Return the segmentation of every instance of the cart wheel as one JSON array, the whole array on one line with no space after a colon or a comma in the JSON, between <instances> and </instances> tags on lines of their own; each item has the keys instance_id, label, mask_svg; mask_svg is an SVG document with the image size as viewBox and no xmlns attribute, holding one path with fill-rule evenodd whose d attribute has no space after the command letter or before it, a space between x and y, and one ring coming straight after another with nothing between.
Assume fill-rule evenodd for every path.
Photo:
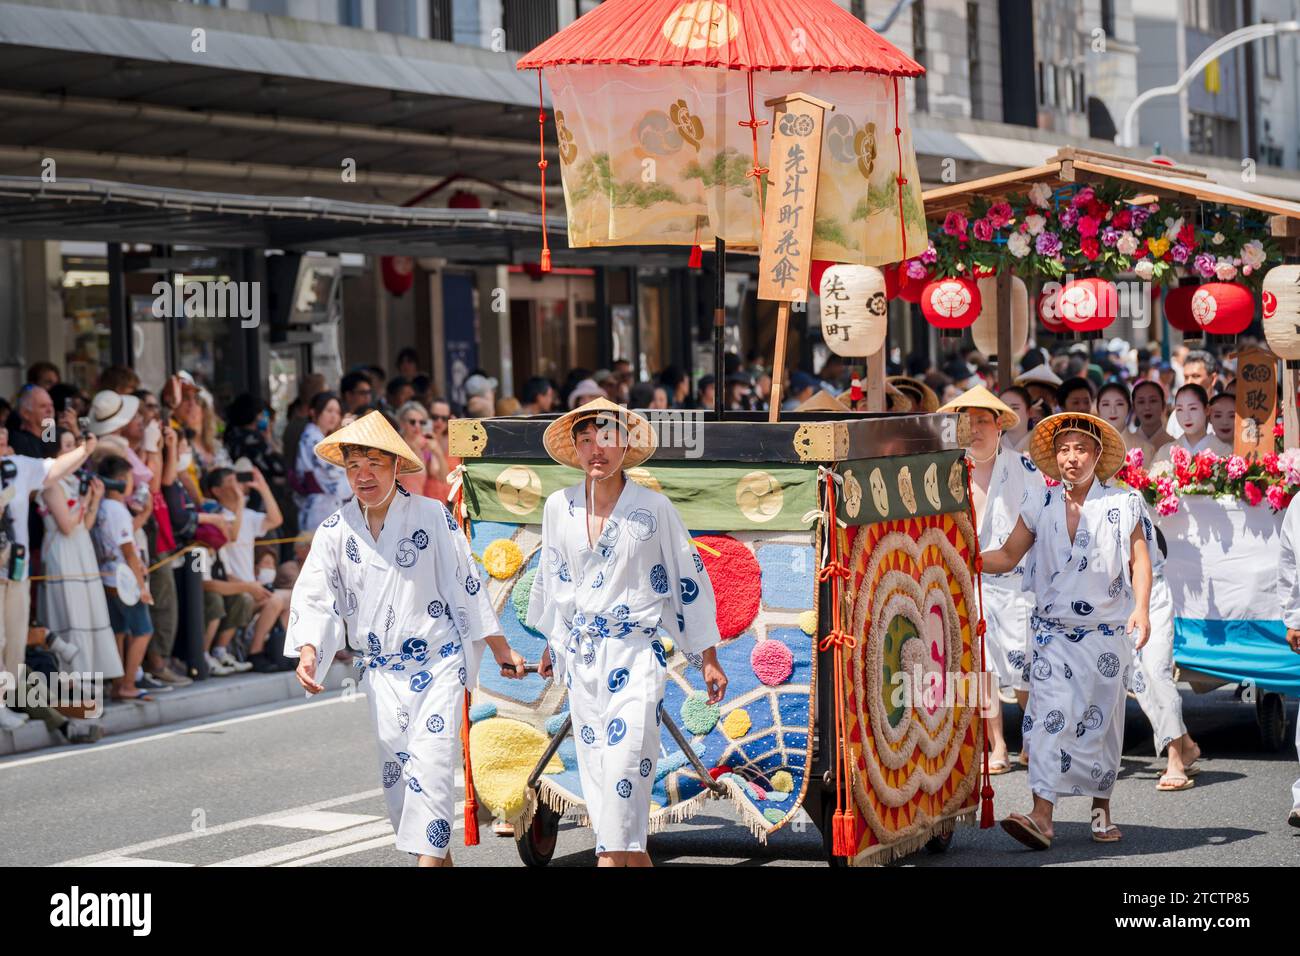
<instances>
[{"instance_id":1,"label":"cart wheel","mask_svg":"<svg viewBox=\"0 0 1300 956\"><path fill-rule=\"evenodd\" d=\"M1280 751L1286 744L1286 714L1282 695L1274 692L1263 692L1256 699L1256 714L1262 745L1265 751L1274 752Z\"/></svg>"},{"instance_id":2,"label":"cart wheel","mask_svg":"<svg viewBox=\"0 0 1300 956\"><path fill-rule=\"evenodd\" d=\"M827 864L830 868L848 868L848 861L844 858L833 855L833 826L835 807L833 800L822 799L821 803L820 830L822 836L824 853Z\"/></svg>"},{"instance_id":3,"label":"cart wheel","mask_svg":"<svg viewBox=\"0 0 1300 956\"><path fill-rule=\"evenodd\" d=\"M547 866L552 859L556 846L560 819L560 815L544 804L539 804L530 825L522 837L516 840L516 846L521 860L525 866L538 868Z\"/></svg>"},{"instance_id":4,"label":"cart wheel","mask_svg":"<svg viewBox=\"0 0 1300 956\"><path fill-rule=\"evenodd\" d=\"M936 836L929 840L925 845L925 850L930 854L937 855L946 853L952 844L954 834L951 832L945 835Z\"/></svg>"}]
</instances>

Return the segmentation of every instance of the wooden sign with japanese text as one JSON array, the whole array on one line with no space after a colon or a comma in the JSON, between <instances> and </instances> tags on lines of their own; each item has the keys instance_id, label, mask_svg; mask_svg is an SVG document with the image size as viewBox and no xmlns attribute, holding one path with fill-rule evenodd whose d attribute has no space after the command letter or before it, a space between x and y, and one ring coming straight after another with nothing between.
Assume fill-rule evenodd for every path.
<instances>
[{"instance_id":1,"label":"wooden sign with japanese text","mask_svg":"<svg viewBox=\"0 0 1300 956\"><path fill-rule=\"evenodd\" d=\"M1237 374L1235 384L1236 415L1234 445L1234 454L1243 456L1268 454L1275 451L1274 424L1277 414L1277 357L1271 352L1263 349L1249 348L1237 353Z\"/></svg>"},{"instance_id":2,"label":"wooden sign with japanese text","mask_svg":"<svg viewBox=\"0 0 1300 956\"><path fill-rule=\"evenodd\" d=\"M824 118L825 112L833 105L803 93L797 92L765 102L774 111L767 191L760 248L758 298L781 302L806 302L811 274L811 255Z\"/></svg>"}]
</instances>

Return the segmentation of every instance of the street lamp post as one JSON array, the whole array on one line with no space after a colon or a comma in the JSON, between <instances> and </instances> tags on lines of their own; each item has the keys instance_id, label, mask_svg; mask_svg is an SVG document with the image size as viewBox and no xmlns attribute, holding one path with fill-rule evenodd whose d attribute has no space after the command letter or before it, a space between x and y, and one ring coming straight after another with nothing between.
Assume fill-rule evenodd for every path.
<instances>
[{"instance_id":1,"label":"street lamp post","mask_svg":"<svg viewBox=\"0 0 1300 956\"><path fill-rule=\"evenodd\" d=\"M1140 94L1131 104L1125 114L1115 141L1119 146L1132 147L1138 146L1136 124L1138 111L1146 102L1157 97L1177 94L1212 61L1229 50L1253 41L1277 35L1300 32L1300 20L1275 23L1261 23L1241 28L1220 38L1204 50L1182 75L1176 84L1151 89Z\"/></svg>"}]
</instances>

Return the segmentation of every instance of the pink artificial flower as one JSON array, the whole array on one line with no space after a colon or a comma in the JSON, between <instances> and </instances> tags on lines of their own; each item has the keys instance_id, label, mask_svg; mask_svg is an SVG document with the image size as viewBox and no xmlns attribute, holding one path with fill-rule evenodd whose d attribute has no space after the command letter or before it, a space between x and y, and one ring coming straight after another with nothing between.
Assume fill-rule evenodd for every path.
<instances>
[{"instance_id":1,"label":"pink artificial flower","mask_svg":"<svg viewBox=\"0 0 1300 956\"><path fill-rule=\"evenodd\" d=\"M1258 505L1264 497L1259 487L1252 481L1247 481L1244 486L1244 495L1249 505L1253 507Z\"/></svg>"},{"instance_id":2,"label":"pink artificial flower","mask_svg":"<svg viewBox=\"0 0 1300 956\"><path fill-rule=\"evenodd\" d=\"M1173 515L1178 511L1180 503L1179 499L1176 495L1170 494L1160 499L1157 503L1157 514L1162 517Z\"/></svg>"},{"instance_id":3,"label":"pink artificial flower","mask_svg":"<svg viewBox=\"0 0 1300 956\"><path fill-rule=\"evenodd\" d=\"M1100 220L1090 216L1086 216L1079 220L1078 227L1078 231L1081 237L1089 238L1097 236L1100 226Z\"/></svg>"},{"instance_id":4,"label":"pink artificial flower","mask_svg":"<svg viewBox=\"0 0 1300 956\"><path fill-rule=\"evenodd\" d=\"M1013 217L1013 211L1011 205L1005 202L1000 202L991 206L987 213L987 217L991 224L996 228L1002 228L1010 223Z\"/></svg>"},{"instance_id":5,"label":"pink artificial flower","mask_svg":"<svg viewBox=\"0 0 1300 956\"><path fill-rule=\"evenodd\" d=\"M968 226L968 220L961 213L954 210L949 212L945 218L943 226L944 233L950 236L958 237L962 237L966 235Z\"/></svg>"},{"instance_id":6,"label":"pink artificial flower","mask_svg":"<svg viewBox=\"0 0 1300 956\"><path fill-rule=\"evenodd\" d=\"M1228 478L1235 480L1240 478L1247 472L1248 468L1247 463L1243 457L1238 455L1233 455L1228 459L1227 470Z\"/></svg>"},{"instance_id":7,"label":"pink artificial flower","mask_svg":"<svg viewBox=\"0 0 1300 956\"><path fill-rule=\"evenodd\" d=\"M1171 459L1175 467L1180 469L1187 468L1190 462L1191 458L1190 452L1182 445L1176 445L1171 452Z\"/></svg>"},{"instance_id":8,"label":"pink artificial flower","mask_svg":"<svg viewBox=\"0 0 1300 956\"><path fill-rule=\"evenodd\" d=\"M1129 450L1126 455L1126 464L1128 467L1141 468L1144 463L1144 455L1140 448L1135 447Z\"/></svg>"},{"instance_id":9,"label":"pink artificial flower","mask_svg":"<svg viewBox=\"0 0 1300 956\"><path fill-rule=\"evenodd\" d=\"M972 226L972 234L976 240L987 242L993 240L994 230L993 225L986 219L979 219L974 222Z\"/></svg>"},{"instance_id":10,"label":"pink artificial flower","mask_svg":"<svg viewBox=\"0 0 1300 956\"><path fill-rule=\"evenodd\" d=\"M1072 204L1075 208L1088 206L1093 200L1095 193L1093 188L1089 186L1078 191L1073 198Z\"/></svg>"},{"instance_id":11,"label":"pink artificial flower","mask_svg":"<svg viewBox=\"0 0 1300 956\"><path fill-rule=\"evenodd\" d=\"M1270 485L1266 493L1266 497L1271 508L1274 512L1282 510L1285 506L1285 490L1280 484Z\"/></svg>"}]
</instances>

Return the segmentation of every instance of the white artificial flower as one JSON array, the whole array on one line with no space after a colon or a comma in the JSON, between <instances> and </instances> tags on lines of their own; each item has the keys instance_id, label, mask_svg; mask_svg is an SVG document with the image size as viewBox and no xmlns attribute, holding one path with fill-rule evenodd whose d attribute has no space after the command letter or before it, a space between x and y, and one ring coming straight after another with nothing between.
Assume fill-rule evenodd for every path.
<instances>
[{"instance_id":1,"label":"white artificial flower","mask_svg":"<svg viewBox=\"0 0 1300 956\"><path fill-rule=\"evenodd\" d=\"M1226 237L1220 232L1216 232L1212 238L1212 243L1215 245L1221 245L1225 240L1226 242Z\"/></svg>"},{"instance_id":2,"label":"white artificial flower","mask_svg":"<svg viewBox=\"0 0 1300 956\"><path fill-rule=\"evenodd\" d=\"M1267 257L1263 244L1260 240L1251 240L1242 247L1240 257L1244 265L1256 270L1265 264Z\"/></svg>"},{"instance_id":3,"label":"white artificial flower","mask_svg":"<svg viewBox=\"0 0 1300 956\"><path fill-rule=\"evenodd\" d=\"M1221 281L1229 281L1236 277L1237 273L1237 267L1230 261L1221 258L1216 265L1215 270L1216 277Z\"/></svg>"},{"instance_id":4,"label":"white artificial flower","mask_svg":"<svg viewBox=\"0 0 1300 956\"><path fill-rule=\"evenodd\" d=\"M1031 214L1025 217L1025 224L1030 235L1035 236L1039 235L1045 227L1046 219L1044 216L1037 214Z\"/></svg>"},{"instance_id":5,"label":"white artificial flower","mask_svg":"<svg viewBox=\"0 0 1300 956\"><path fill-rule=\"evenodd\" d=\"M1014 232L1007 237L1007 247L1010 254L1019 259L1027 256L1030 251L1030 243L1028 235L1021 232Z\"/></svg>"},{"instance_id":6,"label":"white artificial flower","mask_svg":"<svg viewBox=\"0 0 1300 956\"><path fill-rule=\"evenodd\" d=\"M1138 247L1138 243L1137 239L1132 232L1123 231L1116 242L1116 249L1121 255L1130 256L1134 254Z\"/></svg>"},{"instance_id":7,"label":"white artificial flower","mask_svg":"<svg viewBox=\"0 0 1300 956\"><path fill-rule=\"evenodd\" d=\"M1154 264L1148 259L1142 259L1137 262L1134 267L1134 271L1138 278L1143 281L1148 281L1153 277L1154 271Z\"/></svg>"},{"instance_id":8,"label":"white artificial flower","mask_svg":"<svg viewBox=\"0 0 1300 956\"><path fill-rule=\"evenodd\" d=\"M1033 204L1041 208L1048 208L1052 194L1051 188L1045 183L1036 183L1029 189L1028 198Z\"/></svg>"},{"instance_id":9,"label":"white artificial flower","mask_svg":"<svg viewBox=\"0 0 1300 956\"><path fill-rule=\"evenodd\" d=\"M1182 227L1185 220L1181 217L1176 219L1168 218L1165 221L1167 227L1164 236L1171 244L1177 240L1178 234Z\"/></svg>"}]
</instances>

